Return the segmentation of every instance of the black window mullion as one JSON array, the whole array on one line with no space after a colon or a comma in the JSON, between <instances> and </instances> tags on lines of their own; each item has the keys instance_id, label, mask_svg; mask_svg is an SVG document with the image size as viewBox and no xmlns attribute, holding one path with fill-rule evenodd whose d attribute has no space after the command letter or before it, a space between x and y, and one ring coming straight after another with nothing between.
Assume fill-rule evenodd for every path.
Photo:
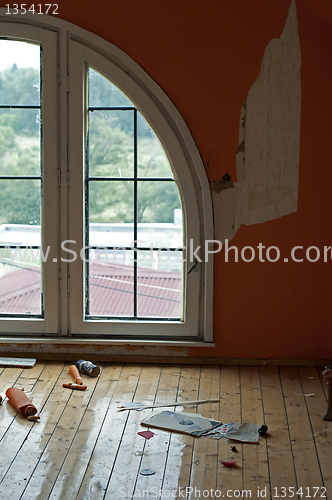
<instances>
[{"instance_id":1,"label":"black window mullion","mask_svg":"<svg viewBox=\"0 0 332 500\"><path fill-rule=\"evenodd\" d=\"M88 178L90 179L88 180L108 181L132 181L134 177L115 177L93 176ZM161 181L174 182L174 178L170 178L164 177L166 178L160 177L137 177L137 181Z\"/></svg>"},{"instance_id":2,"label":"black window mullion","mask_svg":"<svg viewBox=\"0 0 332 500\"><path fill-rule=\"evenodd\" d=\"M41 105L1 105L0 103L0 109L37 109L41 110Z\"/></svg>"},{"instance_id":3,"label":"black window mullion","mask_svg":"<svg viewBox=\"0 0 332 500\"><path fill-rule=\"evenodd\" d=\"M0 180L40 180L43 178L40 176L22 176L18 175L12 176L1 175L0 178Z\"/></svg>"},{"instance_id":4,"label":"black window mullion","mask_svg":"<svg viewBox=\"0 0 332 500\"><path fill-rule=\"evenodd\" d=\"M132 107L118 106L89 106L88 109L90 111L120 111L136 111L136 108Z\"/></svg>"}]
</instances>

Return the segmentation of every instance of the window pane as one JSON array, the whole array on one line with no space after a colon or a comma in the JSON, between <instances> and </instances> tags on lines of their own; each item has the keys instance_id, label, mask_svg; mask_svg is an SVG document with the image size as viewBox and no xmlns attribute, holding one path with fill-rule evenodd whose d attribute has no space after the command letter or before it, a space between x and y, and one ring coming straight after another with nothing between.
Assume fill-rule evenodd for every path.
<instances>
[{"instance_id":1,"label":"window pane","mask_svg":"<svg viewBox=\"0 0 332 500\"><path fill-rule=\"evenodd\" d=\"M134 282L133 251L123 251L121 256L118 253L114 263L112 253L108 257L90 249L89 282L89 315L94 316L125 317L132 317L134 312Z\"/></svg>"},{"instance_id":2,"label":"window pane","mask_svg":"<svg viewBox=\"0 0 332 500\"><path fill-rule=\"evenodd\" d=\"M88 75L89 87L89 107L95 107L99 106L106 107L133 107L132 102L115 86L111 82L96 71L89 67Z\"/></svg>"},{"instance_id":3,"label":"window pane","mask_svg":"<svg viewBox=\"0 0 332 500\"><path fill-rule=\"evenodd\" d=\"M38 180L8 180L0 179L0 224L33 225L40 225L41 188L41 182ZM17 227L18 230L25 229Z\"/></svg>"},{"instance_id":4,"label":"window pane","mask_svg":"<svg viewBox=\"0 0 332 500\"><path fill-rule=\"evenodd\" d=\"M40 146L40 110L36 109L0 109L0 175L17 175L26 176L28 175L41 176Z\"/></svg>"},{"instance_id":5,"label":"window pane","mask_svg":"<svg viewBox=\"0 0 332 500\"><path fill-rule=\"evenodd\" d=\"M87 154L88 194L88 214L89 234L86 241L100 248L90 250L90 255L99 260L88 263L87 314L91 316L127 317L132 316L171 319L180 319L182 315L182 274L183 270L182 253L171 250L169 256L166 250L142 252L160 258L159 262L144 263L122 262L123 255L129 251L119 248L107 251L104 247L131 247L137 233L138 247L166 247L172 249L183 246L182 210L179 192L176 185L168 158L160 141L142 115L133 109L127 110L106 108L132 106L131 102L109 81L93 70L89 68L89 109ZM99 181L90 178L99 177L128 177L129 181L107 180ZM165 180L137 180L141 178L165 178ZM107 109L93 109L99 106ZM135 128L135 115L138 119ZM103 293L108 296L99 297Z\"/></svg>"},{"instance_id":6,"label":"window pane","mask_svg":"<svg viewBox=\"0 0 332 500\"><path fill-rule=\"evenodd\" d=\"M104 111L90 111L89 116L89 176L123 177L134 177L134 111L128 111L110 110Z\"/></svg>"},{"instance_id":7,"label":"window pane","mask_svg":"<svg viewBox=\"0 0 332 500\"><path fill-rule=\"evenodd\" d=\"M153 245L155 248L165 244L169 248L183 246L182 212L178 190L175 182L169 181L138 181L138 239L146 242L147 246ZM139 246L144 246L141 242Z\"/></svg>"},{"instance_id":8,"label":"window pane","mask_svg":"<svg viewBox=\"0 0 332 500\"><path fill-rule=\"evenodd\" d=\"M18 41L0 39L0 105L40 105L40 46L31 43Z\"/></svg>"},{"instance_id":9,"label":"window pane","mask_svg":"<svg viewBox=\"0 0 332 500\"><path fill-rule=\"evenodd\" d=\"M154 252L153 258L154 262L151 262L151 252L140 252L137 258L138 262L137 283L137 313L139 317L151 317L180 319L182 312L182 272L181 254L175 254L175 252ZM172 269L180 267L181 270L175 271ZM176 262L175 256L181 261Z\"/></svg>"},{"instance_id":10,"label":"window pane","mask_svg":"<svg viewBox=\"0 0 332 500\"><path fill-rule=\"evenodd\" d=\"M41 300L41 277L40 266L37 259L30 252L24 255L25 249L20 249L21 253L16 249L12 249L12 253L4 249L0 249L1 260L0 267L0 314L31 315L42 315Z\"/></svg>"},{"instance_id":11,"label":"window pane","mask_svg":"<svg viewBox=\"0 0 332 500\"><path fill-rule=\"evenodd\" d=\"M90 232L89 245L112 246L130 246L134 239L134 186L132 181L89 181L89 218Z\"/></svg>"},{"instance_id":12,"label":"window pane","mask_svg":"<svg viewBox=\"0 0 332 500\"><path fill-rule=\"evenodd\" d=\"M137 127L138 153L138 177L168 177L173 178L173 173L171 169L169 161L165 152L159 140L145 119L138 113Z\"/></svg>"}]
</instances>

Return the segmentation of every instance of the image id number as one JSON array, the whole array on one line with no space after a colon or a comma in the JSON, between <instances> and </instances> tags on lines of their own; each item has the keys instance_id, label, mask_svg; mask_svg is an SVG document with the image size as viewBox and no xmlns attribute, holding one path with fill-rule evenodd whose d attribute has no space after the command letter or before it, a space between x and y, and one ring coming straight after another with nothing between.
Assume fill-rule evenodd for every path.
<instances>
[{"instance_id":1,"label":"image id number","mask_svg":"<svg viewBox=\"0 0 332 500\"><path fill-rule=\"evenodd\" d=\"M6 14L13 15L21 14L21 15L25 14L29 12L33 14L48 14L57 15L58 13L58 4L37 4L33 4L29 7L25 4L13 4L12 7L12 11L10 11L10 5L6 4L7 9ZM42 7L44 7L46 11L42 13Z\"/></svg>"}]
</instances>

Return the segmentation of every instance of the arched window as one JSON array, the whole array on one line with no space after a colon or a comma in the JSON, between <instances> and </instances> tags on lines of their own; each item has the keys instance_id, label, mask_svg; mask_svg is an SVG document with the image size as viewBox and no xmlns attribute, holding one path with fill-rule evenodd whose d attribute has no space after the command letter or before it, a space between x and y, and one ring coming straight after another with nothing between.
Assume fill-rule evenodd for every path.
<instances>
[{"instance_id":1,"label":"arched window","mask_svg":"<svg viewBox=\"0 0 332 500\"><path fill-rule=\"evenodd\" d=\"M3 160L0 169L0 330L7 334L55 335L91 338L147 339L151 341L212 341L213 242L212 209L208 182L199 154L188 129L178 112L166 95L142 69L124 53L104 40L66 22L43 16L43 29L37 27L33 16L25 17L25 24L8 22L8 16L2 15L0 29L0 69L0 148Z\"/></svg>"}]
</instances>

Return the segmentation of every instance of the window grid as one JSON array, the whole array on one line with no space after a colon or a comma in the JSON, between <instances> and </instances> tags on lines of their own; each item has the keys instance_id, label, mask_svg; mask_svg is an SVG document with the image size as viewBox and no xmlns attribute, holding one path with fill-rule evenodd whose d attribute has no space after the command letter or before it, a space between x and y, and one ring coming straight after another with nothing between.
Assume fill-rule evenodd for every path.
<instances>
[{"instance_id":1,"label":"window grid","mask_svg":"<svg viewBox=\"0 0 332 500\"><path fill-rule=\"evenodd\" d=\"M34 314L12 313L0 313L0 317L9 318L44 318L43 294L41 289L41 314ZM14 180L12 181L21 180L37 180L42 181L42 163L41 166L41 175L37 176L12 175L0 175L0 180ZM40 111L40 118L41 116L41 105L10 105L0 104L0 109L34 109ZM8 245L0 244L0 249L24 249L28 246L19 244L15 245ZM12 262L11 263L11 267L16 267L20 269L26 269L32 272L36 272L41 275L41 270L31 269L31 267L20 265L20 266ZM32 245L28 245L29 249L36 250L40 249L40 246ZM40 126L41 129L41 123Z\"/></svg>"},{"instance_id":2,"label":"window grid","mask_svg":"<svg viewBox=\"0 0 332 500\"><path fill-rule=\"evenodd\" d=\"M137 110L135 107L115 106L87 106L88 120L88 127L86 143L86 162L85 203L85 238L87 247L85 251L86 264L85 269L85 315L86 319L103 319L108 318L113 319L138 320L171 321L169 322L179 321L180 318L150 317L138 316L137 311L137 300L139 295L145 295L138 292L138 265L137 258L134 258L133 267L133 291L118 290L119 292L128 293L133 293L133 316L126 317L116 316L99 316L90 314L90 289L89 250L105 249L110 250L123 249L133 251L134 255L139 251L167 251L162 247L145 247L137 245L138 233L138 182L150 182L152 181L175 182L173 177L138 177L138 139L137 116ZM133 177L89 176L89 145L90 113L97 111L113 111L133 111L134 115L134 138L134 172ZM134 182L134 243L133 247L124 246L90 245L89 242L89 187L90 183L96 181L112 182L123 181ZM152 297L155 299L178 302L173 299L162 297ZM173 252L180 250L176 247L170 247L167 250ZM111 287L94 284L94 286L102 287L112 289Z\"/></svg>"}]
</instances>

